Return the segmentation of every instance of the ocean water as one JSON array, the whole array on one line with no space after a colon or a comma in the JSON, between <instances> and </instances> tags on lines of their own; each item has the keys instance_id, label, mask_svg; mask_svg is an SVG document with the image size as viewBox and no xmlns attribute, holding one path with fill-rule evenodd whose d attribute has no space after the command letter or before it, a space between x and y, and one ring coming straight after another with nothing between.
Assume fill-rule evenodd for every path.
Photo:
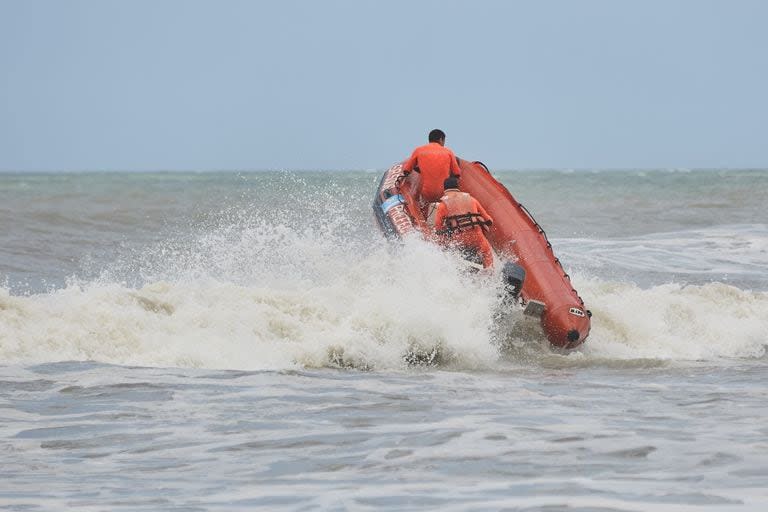
<instances>
[{"instance_id":1,"label":"ocean water","mask_svg":"<svg viewBox=\"0 0 768 512\"><path fill-rule=\"evenodd\" d=\"M0 174L0 510L598 510L602 511L765 510L768 505L768 214L768 170L551 171L493 172L538 219L594 318L592 332L584 346L568 354L550 351L534 323L513 312L498 320L498 285L493 276L466 276L456 258L417 239L392 247L378 233L370 206L381 172L106 173ZM427 354L428 364L413 364L413 354Z\"/></svg>"}]
</instances>

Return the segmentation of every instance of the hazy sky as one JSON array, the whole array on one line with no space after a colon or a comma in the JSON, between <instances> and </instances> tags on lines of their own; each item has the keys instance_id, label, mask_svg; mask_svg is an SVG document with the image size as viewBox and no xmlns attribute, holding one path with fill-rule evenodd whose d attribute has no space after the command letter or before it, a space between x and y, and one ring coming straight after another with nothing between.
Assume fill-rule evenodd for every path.
<instances>
[{"instance_id":1,"label":"hazy sky","mask_svg":"<svg viewBox=\"0 0 768 512\"><path fill-rule=\"evenodd\" d=\"M380 169L402 159L436 126L448 132L448 144L461 157L484 160L491 168L768 167L768 0L420 1L416 0L280 1L101 0L79 1L0 0L0 170L111 169Z\"/></svg>"}]
</instances>

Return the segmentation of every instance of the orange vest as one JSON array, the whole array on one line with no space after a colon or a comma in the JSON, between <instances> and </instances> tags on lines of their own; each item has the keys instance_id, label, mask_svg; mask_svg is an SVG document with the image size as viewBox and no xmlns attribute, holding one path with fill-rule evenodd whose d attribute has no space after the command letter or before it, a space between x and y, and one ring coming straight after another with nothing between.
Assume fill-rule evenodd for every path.
<instances>
[{"instance_id":1,"label":"orange vest","mask_svg":"<svg viewBox=\"0 0 768 512\"><path fill-rule=\"evenodd\" d=\"M454 191L445 194L440 200L445 209L443 214L440 220L444 222L454 216L468 214L480 214L476 201L469 193ZM436 226L438 230L451 227L449 224L442 226ZM481 228L475 224L471 229L479 231ZM468 231L469 229L463 229Z\"/></svg>"},{"instance_id":2,"label":"orange vest","mask_svg":"<svg viewBox=\"0 0 768 512\"><path fill-rule=\"evenodd\" d=\"M444 195L440 200L446 206L447 214L448 216L457 215L468 213L479 213L470 194L463 192L452 192Z\"/></svg>"},{"instance_id":3,"label":"orange vest","mask_svg":"<svg viewBox=\"0 0 768 512\"><path fill-rule=\"evenodd\" d=\"M493 251L477 221L491 219L482 207L470 194L457 191L447 191L438 206L435 218L435 227L438 234L447 235L438 239L440 243L462 247L476 249L482 257L484 267L490 267L493 263Z\"/></svg>"}]
</instances>

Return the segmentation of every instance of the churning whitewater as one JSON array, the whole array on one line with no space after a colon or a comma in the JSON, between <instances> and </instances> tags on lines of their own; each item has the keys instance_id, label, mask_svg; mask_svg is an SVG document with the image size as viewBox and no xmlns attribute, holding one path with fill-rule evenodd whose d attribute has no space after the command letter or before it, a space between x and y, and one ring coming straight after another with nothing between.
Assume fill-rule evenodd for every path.
<instances>
[{"instance_id":1,"label":"churning whitewater","mask_svg":"<svg viewBox=\"0 0 768 512\"><path fill-rule=\"evenodd\" d=\"M11 250L0 295L0 357L8 364L31 364L64 361L94 361L108 364L253 370L340 367L389 370L406 368L412 352L437 355L430 361L453 369L493 369L509 360L510 348L527 346L528 357L551 357L541 338L518 311L502 315L496 276L463 275L458 258L414 237L399 246L388 246L376 231L368 213L369 190L376 177L366 174L264 174L248 175L192 175L188 182L177 175L76 175L52 177L54 186L39 176L3 176L5 195L30 189L52 196L44 203L56 216L39 206L23 216L16 239L28 239L29 246ZM554 238L554 246L595 316L592 334L584 348L562 358L575 362L644 359L683 361L763 357L768 339L768 297L763 266L768 249L768 228L763 224L734 224L682 230L676 225L659 232L626 237ZM102 239L115 248L98 262L88 251L81 254L80 266L58 285L43 285L57 269L53 263L36 270L39 245L22 229L39 230L47 223L52 236L50 253L70 261L72 233L94 246ZM141 215L134 218L119 191L159 184L136 209L158 211L160 219L147 222L163 237L153 241L131 236L143 232ZM18 278L26 273L38 276L39 284L24 292ZM521 198L548 199L535 189L516 191ZM227 201L201 196L212 184ZM86 197L54 192L63 183ZM600 212L594 231L614 230L610 220L599 223ZM515 184L539 176L512 173ZM628 174L621 189L640 177ZM110 215L104 212L107 199L114 203ZM553 177L573 181L573 174ZM569 223L583 226L584 218Z\"/></svg>"},{"instance_id":2,"label":"churning whitewater","mask_svg":"<svg viewBox=\"0 0 768 512\"><path fill-rule=\"evenodd\" d=\"M229 283L192 266L187 274L153 281L136 288L104 278L87 283L71 282L64 288L21 297L0 289L0 310L2 314L0 356L8 364L30 364L60 361L95 361L109 364L254 370L350 366L369 369L398 369L406 366L405 356L411 351L441 349L441 364L458 369L494 369L499 363L507 343L529 343L544 354L548 353L531 320L515 313L505 320L520 330L530 322L529 339L500 336L494 319L499 293L493 279L462 275L457 260L416 239L395 252L383 247L345 263L351 253L323 247L324 241L272 231L246 234L235 246L218 246L223 257L244 251L242 244L279 244L285 251L267 251L263 254L289 254L291 247L309 248L315 256L308 262L283 259L249 260L255 270ZM665 284L642 288L636 285L573 275L574 282L590 300L596 321L588 345L565 359L611 359L712 360L725 357L760 357L764 354L768 329L768 294L719 283L696 285ZM240 264L235 258L225 264Z\"/></svg>"}]
</instances>

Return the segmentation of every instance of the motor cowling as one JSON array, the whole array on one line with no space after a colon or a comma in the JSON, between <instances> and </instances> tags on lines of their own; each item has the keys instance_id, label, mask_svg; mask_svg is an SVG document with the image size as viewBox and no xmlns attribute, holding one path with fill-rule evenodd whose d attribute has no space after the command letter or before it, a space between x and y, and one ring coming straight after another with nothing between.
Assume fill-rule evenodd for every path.
<instances>
[{"instance_id":1,"label":"motor cowling","mask_svg":"<svg viewBox=\"0 0 768 512\"><path fill-rule=\"evenodd\" d=\"M524 268L517 264L509 261L504 263L502 270L502 276L505 294L513 299L517 300L524 284L526 273Z\"/></svg>"}]
</instances>

